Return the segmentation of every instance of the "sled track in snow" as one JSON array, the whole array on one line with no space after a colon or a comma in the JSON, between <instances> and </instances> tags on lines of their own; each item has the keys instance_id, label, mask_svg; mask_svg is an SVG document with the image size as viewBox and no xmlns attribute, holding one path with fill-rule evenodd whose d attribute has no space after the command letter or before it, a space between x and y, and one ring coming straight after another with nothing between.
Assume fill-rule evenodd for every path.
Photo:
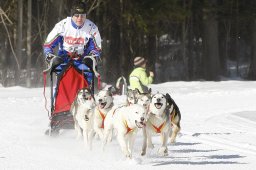
<instances>
[{"instance_id":1,"label":"sled track in snow","mask_svg":"<svg viewBox=\"0 0 256 170\"><path fill-rule=\"evenodd\" d=\"M195 133L183 131L182 133L183 137L196 142L200 142L206 144L229 150L236 151L242 153L250 154L256 156L256 145L252 144L228 140L217 136L210 136L209 134L205 133ZM246 131L251 134L251 137L254 138L256 137L255 128L253 127L256 127L256 122L253 121L246 118L241 117L235 114L230 114L227 116L222 117L227 120L226 124L227 123L231 123L235 124L239 127L240 127L242 131ZM237 134L238 130L236 129L232 129L222 124L225 122L218 122L218 126L219 126L224 129L228 129L230 130L230 134L236 132Z\"/></svg>"},{"instance_id":2,"label":"sled track in snow","mask_svg":"<svg viewBox=\"0 0 256 170\"><path fill-rule=\"evenodd\" d=\"M250 154L256 156L256 147L248 144L244 144L242 145L239 143L235 142L231 142L231 141L220 138L212 137L202 134L202 135L195 133L191 135L184 133L182 134L186 135L183 137L186 138L195 142L199 142L213 146L216 146L221 148L230 150L235 151L242 153L245 153Z\"/></svg>"}]
</instances>

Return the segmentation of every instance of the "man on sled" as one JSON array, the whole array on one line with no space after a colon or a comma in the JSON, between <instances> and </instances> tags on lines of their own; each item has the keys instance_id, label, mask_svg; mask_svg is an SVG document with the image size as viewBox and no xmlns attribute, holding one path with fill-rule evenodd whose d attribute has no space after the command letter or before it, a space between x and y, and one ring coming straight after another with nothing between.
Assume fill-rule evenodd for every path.
<instances>
[{"instance_id":1,"label":"man on sled","mask_svg":"<svg viewBox=\"0 0 256 170\"><path fill-rule=\"evenodd\" d=\"M95 69L97 62L100 58L101 46L101 38L97 26L91 21L86 18L86 4L80 1L75 1L71 10L71 16L64 19L57 23L53 29L48 35L43 47L44 48L45 60L48 64L51 77L51 84L52 82L52 74L56 74L57 80L54 93L51 86L51 105L50 128L45 134L54 135L58 134L60 129L68 129L73 128L73 118L70 112L70 107L76 96L78 91L84 88L90 89L93 94L94 87L94 75L97 73ZM57 57L54 53L54 48L58 46L58 50Z\"/></svg>"}]
</instances>

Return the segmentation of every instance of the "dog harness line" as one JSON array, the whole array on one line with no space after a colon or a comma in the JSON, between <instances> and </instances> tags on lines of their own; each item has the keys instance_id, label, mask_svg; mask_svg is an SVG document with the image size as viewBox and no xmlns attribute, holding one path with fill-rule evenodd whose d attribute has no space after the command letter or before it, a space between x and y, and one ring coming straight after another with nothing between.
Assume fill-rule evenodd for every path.
<instances>
[{"instance_id":1,"label":"dog harness line","mask_svg":"<svg viewBox=\"0 0 256 170\"><path fill-rule=\"evenodd\" d=\"M124 120L124 123L127 130L126 134L127 134L135 129L130 128L128 125L126 120Z\"/></svg>"}]
</instances>

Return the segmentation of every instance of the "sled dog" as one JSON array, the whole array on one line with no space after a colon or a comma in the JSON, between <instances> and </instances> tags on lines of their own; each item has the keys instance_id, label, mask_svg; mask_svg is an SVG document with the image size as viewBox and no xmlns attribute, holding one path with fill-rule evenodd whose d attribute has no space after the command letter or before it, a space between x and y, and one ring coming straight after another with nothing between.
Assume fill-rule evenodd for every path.
<instances>
[{"instance_id":1,"label":"sled dog","mask_svg":"<svg viewBox=\"0 0 256 170\"><path fill-rule=\"evenodd\" d=\"M176 103L175 102L167 92L166 97L169 108L168 112L169 112L170 119L172 128L172 130L170 134L170 143L174 143L178 132L180 131L180 127L181 115L180 111Z\"/></svg>"},{"instance_id":2,"label":"sled dog","mask_svg":"<svg viewBox=\"0 0 256 170\"><path fill-rule=\"evenodd\" d=\"M133 146L138 129L144 127L145 125L145 117L146 115L144 107L138 104L134 104L129 106L124 106L117 108L112 108L110 112L107 114L106 119L104 123L104 132L103 149L103 151L108 140L114 128L116 130L117 134L117 139L121 148L121 150L127 159L128 158L132 158L132 154Z\"/></svg>"},{"instance_id":3,"label":"sled dog","mask_svg":"<svg viewBox=\"0 0 256 170\"><path fill-rule=\"evenodd\" d=\"M149 107L151 100L151 87L147 93L140 93L140 92L137 88L136 91L137 91L135 97L136 95L137 101L137 103L141 105L147 110L149 109Z\"/></svg>"},{"instance_id":4,"label":"sled dog","mask_svg":"<svg viewBox=\"0 0 256 170\"><path fill-rule=\"evenodd\" d=\"M104 124L105 118L108 112L110 111L114 104L113 103L113 97L111 92L111 88L106 89L108 90L103 90L99 91L99 92L96 97L97 107L96 105L94 116L94 129L96 133L100 138L102 141L104 136L103 134Z\"/></svg>"},{"instance_id":5,"label":"sled dog","mask_svg":"<svg viewBox=\"0 0 256 170\"><path fill-rule=\"evenodd\" d=\"M137 99L138 91L136 90L128 89L127 92L126 96L127 94L127 105L136 104L137 103Z\"/></svg>"},{"instance_id":6,"label":"sled dog","mask_svg":"<svg viewBox=\"0 0 256 170\"><path fill-rule=\"evenodd\" d=\"M147 121L146 124L145 130L143 134L144 138L143 139L143 144L141 156L146 154L146 149L149 148L153 148L154 146L153 147L151 136L156 134L160 134L161 138L161 146L158 151L159 156L167 156L168 154L167 142L171 129L171 125L167 100L165 95L164 95L160 93L157 93L152 96L152 100L150 104L149 116Z\"/></svg>"},{"instance_id":7,"label":"sled dog","mask_svg":"<svg viewBox=\"0 0 256 170\"><path fill-rule=\"evenodd\" d=\"M83 133L83 137L85 145L91 150L92 148L93 127L93 114L95 106L95 102L91 94L90 90L86 89L81 89L78 93L74 101L71 106L70 111L72 114L74 119L74 123L75 129L77 133L77 139L79 139L82 135Z\"/></svg>"}]
</instances>

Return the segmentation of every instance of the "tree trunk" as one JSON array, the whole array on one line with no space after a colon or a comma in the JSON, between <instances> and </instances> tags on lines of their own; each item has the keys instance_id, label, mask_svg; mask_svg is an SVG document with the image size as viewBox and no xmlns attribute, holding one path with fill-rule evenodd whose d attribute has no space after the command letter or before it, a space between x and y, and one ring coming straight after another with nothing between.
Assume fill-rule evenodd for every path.
<instances>
[{"instance_id":1,"label":"tree trunk","mask_svg":"<svg viewBox=\"0 0 256 170\"><path fill-rule=\"evenodd\" d=\"M155 71L156 56L156 52L157 36L153 34L152 35L148 35L148 53L146 57L147 57L148 61L148 70L151 71L155 72L154 69Z\"/></svg>"},{"instance_id":2,"label":"tree trunk","mask_svg":"<svg viewBox=\"0 0 256 170\"><path fill-rule=\"evenodd\" d=\"M184 68L181 79L188 80L188 59L186 55L186 47L187 33L186 24L186 20L184 20L182 24L182 34L181 49L182 47L181 51L182 59Z\"/></svg>"},{"instance_id":3,"label":"tree trunk","mask_svg":"<svg viewBox=\"0 0 256 170\"><path fill-rule=\"evenodd\" d=\"M212 11L211 7L216 4L216 1L211 1L207 2L210 3L210 8L204 10L203 23L204 27L203 40L203 50L204 54L203 59L203 63L204 71L205 75L204 75L206 80L219 80L219 72L220 68L219 57L219 52L218 33L218 23L216 19L216 12Z\"/></svg>"},{"instance_id":4,"label":"tree trunk","mask_svg":"<svg viewBox=\"0 0 256 170\"><path fill-rule=\"evenodd\" d=\"M224 26L220 28L223 28L223 32L221 32L219 37L220 37L220 55L220 63L221 75L228 77L227 66L227 62L230 52L230 39L231 23L230 19L226 19L228 20L224 21L223 25Z\"/></svg>"},{"instance_id":5,"label":"tree trunk","mask_svg":"<svg viewBox=\"0 0 256 170\"><path fill-rule=\"evenodd\" d=\"M123 23L124 25L123 18L123 0L120 0L120 15L119 13L120 19L119 18L120 25L119 23L120 29L120 35L119 40L120 38L119 42L120 40L120 57L121 75L119 76L124 76L126 72L125 70L126 70L125 62L124 49L124 30Z\"/></svg>"},{"instance_id":6,"label":"tree trunk","mask_svg":"<svg viewBox=\"0 0 256 170\"><path fill-rule=\"evenodd\" d=\"M256 80L256 20L255 18L253 22L252 37L252 55L250 67L249 72L249 76L247 77L251 80Z\"/></svg>"},{"instance_id":7,"label":"tree trunk","mask_svg":"<svg viewBox=\"0 0 256 170\"><path fill-rule=\"evenodd\" d=\"M59 8L57 9L59 9L58 13L59 11L58 17L58 21L61 21L63 18L63 7L65 3L66 2L59 3L57 0Z\"/></svg>"},{"instance_id":8,"label":"tree trunk","mask_svg":"<svg viewBox=\"0 0 256 170\"><path fill-rule=\"evenodd\" d=\"M28 8L27 15L28 19L27 20L27 67L26 65L27 69L27 74L26 85L27 87L31 87L31 28L32 12L32 0L28 0Z\"/></svg>"},{"instance_id":9,"label":"tree trunk","mask_svg":"<svg viewBox=\"0 0 256 170\"><path fill-rule=\"evenodd\" d=\"M23 28L22 30L23 18L23 0L18 0L18 28L17 45L17 53L16 51L17 56L17 60L18 64L17 62L14 67L15 67L15 85L18 85L19 84L20 74L20 70L21 68L19 67L21 62L22 54L22 36Z\"/></svg>"},{"instance_id":10,"label":"tree trunk","mask_svg":"<svg viewBox=\"0 0 256 170\"><path fill-rule=\"evenodd\" d=\"M106 57L106 82L109 83L113 83L118 77L120 73L120 34L119 17L118 17L120 13L118 10L112 10L114 11L110 11L110 16L112 19L111 26L109 27L110 31L110 38L109 55L104 56ZM111 5L118 9L119 9L119 5L118 3L115 3Z\"/></svg>"},{"instance_id":11,"label":"tree trunk","mask_svg":"<svg viewBox=\"0 0 256 170\"><path fill-rule=\"evenodd\" d=\"M7 74L8 64L7 59L8 59L10 54L10 50L7 49L10 49L8 38L6 37L4 40L4 44L3 42L4 48L2 48L1 52L2 56L1 54L1 60L2 64L1 62L2 68L1 66L2 71L2 75L1 80L3 87L7 87L8 86L7 81Z\"/></svg>"}]
</instances>

